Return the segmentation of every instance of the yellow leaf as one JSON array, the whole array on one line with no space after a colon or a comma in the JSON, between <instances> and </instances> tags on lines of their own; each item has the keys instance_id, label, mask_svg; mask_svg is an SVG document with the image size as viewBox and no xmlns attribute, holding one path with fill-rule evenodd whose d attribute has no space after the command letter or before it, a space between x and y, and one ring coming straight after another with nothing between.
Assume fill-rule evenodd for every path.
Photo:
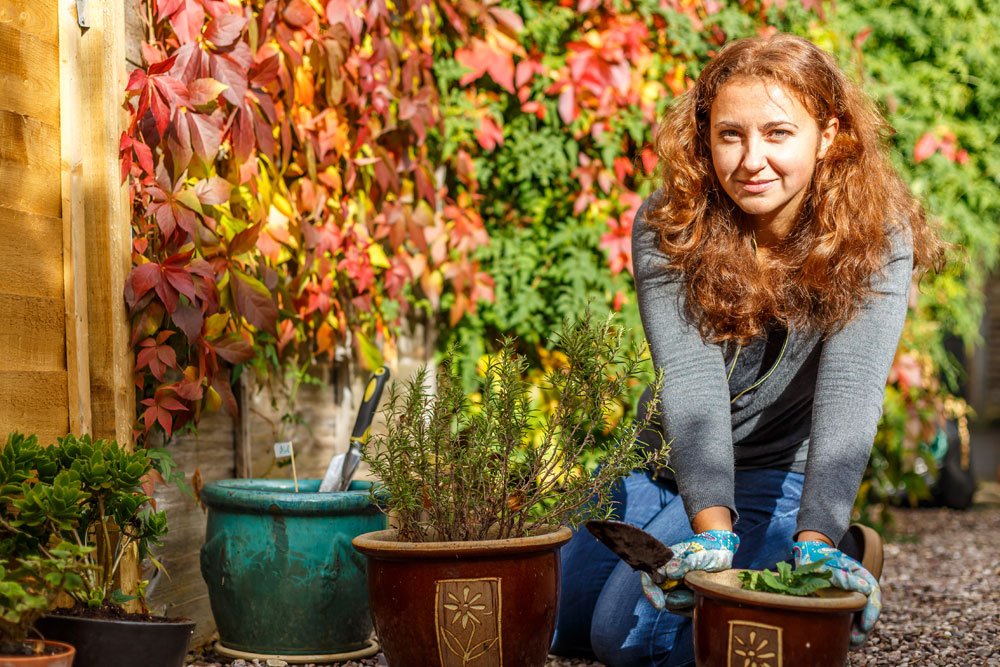
<instances>
[{"instance_id":1,"label":"yellow leaf","mask_svg":"<svg viewBox=\"0 0 1000 667\"><path fill-rule=\"evenodd\" d=\"M205 332L204 336L209 339L219 336L225 329L229 321L229 317L228 313L217 313L208 317L205 322Z\"/></svg>"},{"instance_id":2,"label":"yellow leaf","mask_svg":"<svg viewBox=\"0 0 1000 667\"><path fill-rule=\"evenodd\" d=\"M368 246L368 254L372 266L384 269L387 269L391 267L389 260L381 245L377 243L373 243Z\"/></svg>"}]
</instances>

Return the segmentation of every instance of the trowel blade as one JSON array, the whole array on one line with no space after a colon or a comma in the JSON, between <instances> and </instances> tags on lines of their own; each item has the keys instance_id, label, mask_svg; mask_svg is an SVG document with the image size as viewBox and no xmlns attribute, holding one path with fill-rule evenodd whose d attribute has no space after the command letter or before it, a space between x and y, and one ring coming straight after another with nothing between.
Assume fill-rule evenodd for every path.
<instances>
[{"instance_id":1,"label":"trowel blade","mask_svg":"<svg viewBox=\"0 0 1000 667\"><path fill-rule=\"evenodd\" d=\"M593 520L586 523L587 529L600 541L634 569L649 574L657 584L663 583L663 577L657 570L668 562L673 556L673 552L653 536L639 528L619 521L607 520Z\"/></svg>"},{"instance_id":2,"label":"trowel blade","mask_svg":"<svg viewBox=\"0 0 1000 667\"><path fill-rule=\"evenodd\" d=\"M323 479L319 488L319 492L329 492L337 490L341 483L342 473L346 454L338 454L332 458L324 475Z\"/></svg>"}]
</instances>

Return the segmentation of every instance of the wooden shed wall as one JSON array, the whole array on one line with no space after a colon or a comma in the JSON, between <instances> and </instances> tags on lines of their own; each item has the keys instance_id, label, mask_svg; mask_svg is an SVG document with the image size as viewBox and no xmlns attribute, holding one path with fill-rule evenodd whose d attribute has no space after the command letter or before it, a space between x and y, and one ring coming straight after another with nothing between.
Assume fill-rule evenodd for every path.
<instances>
[{"instance_id":1,"label":"wooden shed wall","mask_svg":"<svg viewBox=\"0 0 1000 667\"><path fill-rule=\"evenodd\" d=\"M64 281L61 167L59 30L55 2L24 3L0 0L0 350L0 437L13 430L33 432L50 442L70 428L66 335L67 306Z\"/></svg>"}]
</instances>

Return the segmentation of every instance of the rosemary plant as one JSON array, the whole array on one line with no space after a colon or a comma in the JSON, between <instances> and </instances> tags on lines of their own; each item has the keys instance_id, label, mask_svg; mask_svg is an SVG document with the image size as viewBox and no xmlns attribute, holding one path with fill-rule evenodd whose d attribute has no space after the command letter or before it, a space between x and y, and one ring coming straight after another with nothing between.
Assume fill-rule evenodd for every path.
<instances>
[{"instance_id":1,"label":"rosemary plant","mask_svg":"<svg viewBox=\"0 0 1000 667\"><path fill-rule=\"evenodd\" d=\"M626 349L622 333L609 318L599 322L589 312L575 323L566 323L555 339L555 348L565 356L562 363L546 374L542 393L556 397L555 407L542 411L536 405L538 389L525 379L527 364L510 338L486 363L475 393L466 395L453 350L435 373L436 391L429 387L430 372L424 367L408 382L391 386L383 413L386 432L372 436L363 456L381 482L387 508L402 541L461 541L523 537L549 527L608 517L611 511L610 492L620 478L665 453L666 447L651 453L635 436L656 417L652 404L644 420L614 419L626 403L630 388L645 377L639 352Z\"/></svg>"}]
</instances>

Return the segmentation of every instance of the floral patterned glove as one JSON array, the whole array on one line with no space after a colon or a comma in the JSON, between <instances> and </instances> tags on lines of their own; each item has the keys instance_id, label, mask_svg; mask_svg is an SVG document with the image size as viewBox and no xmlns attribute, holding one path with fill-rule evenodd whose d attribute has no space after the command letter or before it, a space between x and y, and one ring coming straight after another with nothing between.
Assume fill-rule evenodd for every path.
<instances>
[{"instance_id":1,"label":"floral patterned glove","mask_svg":"<svg viewBox=\"0 0 1000 667\"><path fill-rule=\"evenodd\" d=\"M842 589L862 593L868 597L868 601L860 616L860 623L851 628L851 645L858 646L862 645L878 619L881 608L881 589L875 577L856 560L839 550L821 541L794 542L793 550L794 567L827 559L820 569L832 572L831 584Z\"/></svg>"},{"instance_id":2,"label":"floral patterned glove","mask_svg":"<svg viewBox=\"0 0 1000 667\"><path fill-rule=\"evenodd\" d=\"M688 540L669 546L674 555L658 572L668 580L663 585L657 585L649 574L644 573L640 575L644 594L653 606L659 609L669 609L673 610L692 606L694 596L688 588L676 586L688 571L699 570L714 572L730 569L736 551L739 545L739 538L734 532L726 530L710 530L697 534Z\"/></svg>"}]
</instances>

